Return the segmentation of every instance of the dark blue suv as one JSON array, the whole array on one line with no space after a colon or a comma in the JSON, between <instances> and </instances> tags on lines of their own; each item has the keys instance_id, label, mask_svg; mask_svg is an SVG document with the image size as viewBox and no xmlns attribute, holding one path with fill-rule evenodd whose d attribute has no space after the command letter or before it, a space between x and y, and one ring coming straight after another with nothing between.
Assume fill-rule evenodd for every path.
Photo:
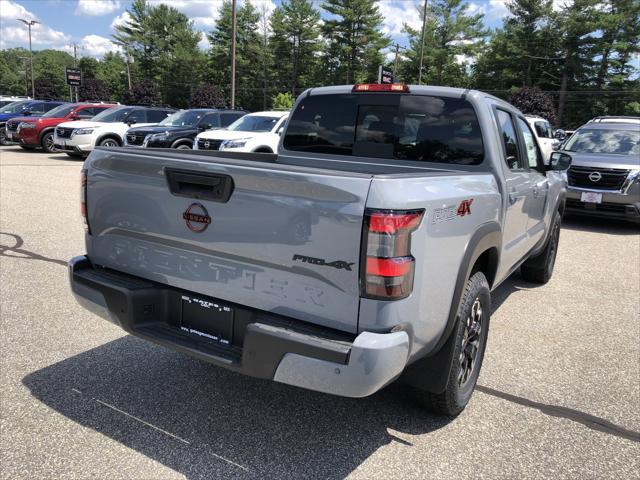
<instances>
[{"instance_id":1,"label":"dark blue suv","mask_svg":"<svg viewBox=\"0 0 640 480\"><path fill-rule=\"evenodd\" d=\"M5 129L7 120L17 117L40 116L54 108L67 102L56 100L23 100L11 103L0 108L0 145L7 145L6 131Z\"/></svg>"}]
</instances>

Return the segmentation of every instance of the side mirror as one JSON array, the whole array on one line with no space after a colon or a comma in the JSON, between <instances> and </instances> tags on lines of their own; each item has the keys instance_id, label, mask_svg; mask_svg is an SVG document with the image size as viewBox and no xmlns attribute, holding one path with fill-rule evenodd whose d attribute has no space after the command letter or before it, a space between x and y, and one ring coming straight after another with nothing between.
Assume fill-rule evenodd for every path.
<instances>
[{"instance_id":1,"label":"side mirror","mask_svg":"<svg viewBox=\"0 0 640 480\"><path fill-rule=\"evenodd\" d=\"M550 157L550 163L548 167L547 166L548 170L552 170L559 171L567 170L571 165L572 161L572 157L568 154L561 152L553 152Z\"/></svg>"},{"instance_id":2,"label":"side mirror","mask_svg":"<svg viewBox=\"0 0 640 480\"><path fill-rule=\"evenodd\" d=\"M76 113L74 113L69 117L71 121L79 120L81 119L80 115Z\"/></svg>"},{"instance_id":3,"label":"side mirror","mask_svg":"<svg viewBox=\"0 0 640 480\"><path fill-rule=\"evenodd\" d=\"M137 123L137 120L132 118L133 119L128 119L127 118L126 123L130 126Z\"/></svg>"}]
</instances>

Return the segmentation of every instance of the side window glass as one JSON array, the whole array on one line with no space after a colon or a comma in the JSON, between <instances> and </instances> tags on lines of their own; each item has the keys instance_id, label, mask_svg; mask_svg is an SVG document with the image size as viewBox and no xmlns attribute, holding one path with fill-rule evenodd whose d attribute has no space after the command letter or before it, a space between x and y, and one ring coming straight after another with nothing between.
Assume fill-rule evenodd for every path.
<instances>
[{"instance_id":1,"label":"side window glass","mask_svg":"<svg viewBox=\"0 0 640 480\"><path fill-rule=\"evenodd\" d=\"M533 134L527 122L519 118L517 120L519 130L521 131L523 137L528 167L532 169L537 169L541 158L541 154L538 147Z\"/></svg>"},{"instance_id":2,"label":"side window glass","mask_svg":"<svg viewBox=\"0 0 640 480\"><path fill-rule=\"evenodd\" d=\"M167 112L160 110L149 110L145 113L147 113L147 122L153 123L157 123L161 121L167 117Z\"/></svg>"},{"instance_id":3,"label":"side window glass","mask_svg":"<svg viewBox=\"0 0 640 480\"><path fill-rule=\"evenodd\" d=\"M90 107L79 110L77 113L78 116L83 119L87 119L91 118L97 113L93 107Z\"/></svg>"},{"instance_id":4,"label":"side window glass","mask_svg":"<svg viewBox=\"0 0 640 480\"><path fill-rule=\"evenodd\" d=\"M39 104L35 104L31 107L28 109L33 113L44 113L45 111L45 104L41 103ZM53 108L57 105L54 105L54 106L50 108Z\"/></svg>"},{"instance_id":5,"label":"side window glass","mask_svg":"<svg viewBox=\"0 0 640 480\"><path fill-rule=\"evenodd\" d=\"M521 162L520 162L516 132L511 115L505 111L498 109L496 114L499 127L505 150L505 158L507 165L510 170L513 170L521 168Z\"/></svg>"},{"instance_id":6,"label":"side window glass","mask_svg":"<svg viewBox=\"0 0 640 480\"><path fill-rule=\"evenodd\" d=\"M127 115L126 121L136 120L134 121L137 123L145 123L147 118L145 110L134 110L128 117Z\"/></svg>"},{"instance_id":7,"label":"side window glass","mask_svg":"<svg viewBox=\"0 0 640 480\"><path fill-rule=\"evenodd\" d=\"M220 114L214 113L210 113L212 114L208 114L203 117L199 124L200 126L209 128L210 125L213 129L220 126Z\"/></svg>"},{"instance_id":8,"label":"side window glass","mask_svg":"<svg viewBox=\"0 0 640 480\"><path fill-rule=\"evenodd\" d=\"M226 114L221 114L220 126L222 127L226 127L228 126L236 120L245 115L242 113L224 113Z\"/></svg>"}]
</instances>

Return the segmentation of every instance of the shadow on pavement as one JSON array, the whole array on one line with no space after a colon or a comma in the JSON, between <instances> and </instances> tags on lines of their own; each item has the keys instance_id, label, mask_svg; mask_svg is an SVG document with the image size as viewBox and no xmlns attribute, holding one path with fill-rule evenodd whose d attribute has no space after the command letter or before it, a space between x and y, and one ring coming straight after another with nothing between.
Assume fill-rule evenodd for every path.
<instances>
[{"instance_id":1,"label":"shadow on pavement","mask_svg":"<svg viewBox=\"0 0 640 480\"><path fill-rule=\"evenodd\" d=\"M5 232L0 232L0 256L16 259L31 260L37 260L57 264L66 267L68 262L62 260L46 257L31 251L21 248L24 244L23 239L19 235ZM9 239L7 242L7 236Z\"/></svg>"},{"instance_id":2,"label":"shadow on pavement","mask_svg":"<svg viewBox=\"0 0 640 480\"><path fill-rule=\"evenodd\" d=\"M621 220L604 218L595 218L584 216L572 215L566 214L562 221L562 229L616 235L636 235L640 234L640 225Z\"/></svg>"},{"instance_id":3,"label":"shadow on pavement","mask_svg":"<svg viewBox=\"0 0 640 480\"><path fill-rule=\"evenodd\" d=\"M398 437L427 433L445 426L450 420L430 415L404 397L402 387L394 385L366 399L351 399L336 397L242 376L164 349L131 336L126 336L30 374L22 380L35 397L49 407L81 425L95 430L190 478L343 478L360 465L379 448L394 441L409 446L411 442Z\"/></svg>"}]
</instances>

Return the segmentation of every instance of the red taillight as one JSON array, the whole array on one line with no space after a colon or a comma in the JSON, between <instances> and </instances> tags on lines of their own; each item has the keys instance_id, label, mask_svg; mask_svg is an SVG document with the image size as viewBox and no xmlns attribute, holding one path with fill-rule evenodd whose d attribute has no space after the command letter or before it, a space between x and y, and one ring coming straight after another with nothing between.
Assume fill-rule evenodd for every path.
<instances>
[{"instance_id":1,"label":"red taillight","mask_svg":"<svg viewBox=\"0 0 640 480\"><path fill-rule=\"evenodd\" d=\"M400 211L390 211L369 210L365 211L365 238L366 238L363 287L363 297L390 300L405 298L411 293L413 285L415 258L411 255L410 244L411 233L418 228L424 214L424 210Z\"/></svg>"},{"instance_id":2,"label":"red taillight","mask_svg":"<svg viewBox=\"0 0 640 480\"><path fill-rule=\"evenodd\" d=\"M80 204L80 211L83 218L85 229L89 234L90 232L88 220L87 201L87 170L82 168L81 173L81 181Z\"/></svg>"},{"instance_id":3,"label":"red taillight","mask_svg":"<svg viewBox=\"0 0 640 480\"><path fill-rule=\"evenodd\" d=\"M414 230L419 224L422 217L422 212L412 213L393 213L372 212L369 217L369 231L379 233L385 233L394 234L400 230Z\"/></svg>"},{"instance_id":4,"label":"red taillight","mask_svg":"<svg viewBox=\"0 0 640 480\"><path fill-rule=\"evenodd\" d=\"M404 84L355 84L352 90L354 92L388 92L405 93L409 93L409 86Z\"/></svg>"}]
</instances>

